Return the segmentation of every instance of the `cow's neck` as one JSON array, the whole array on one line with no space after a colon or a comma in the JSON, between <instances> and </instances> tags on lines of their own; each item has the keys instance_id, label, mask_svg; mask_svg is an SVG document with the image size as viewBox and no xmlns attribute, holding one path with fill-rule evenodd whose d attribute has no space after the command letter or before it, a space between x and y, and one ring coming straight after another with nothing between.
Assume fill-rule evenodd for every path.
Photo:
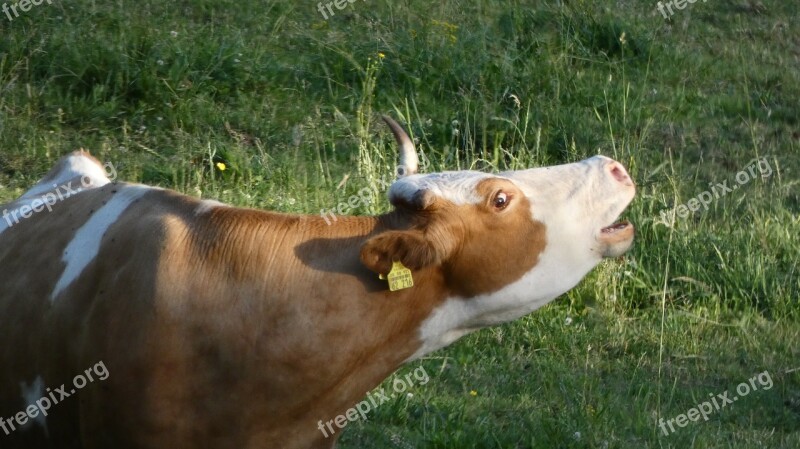
<instances>
[{"instance_id":1,"label":"cow's neck","mask_svg":"<svg viewBox=\"0 0 800 449\"><path fill-rule=\"evenodd\" d=\"M263 317L253 318L261 327L262 335L254 336L259 342L281 340L279 347L294 348L290 355L264 346L264 357L292 367L286 376L307 373L317 379L324 378L330 382L308 396L330 395L331 412L358 399L392 373L420 348L419 329L423 322L448 295L440 269L434 268L414 272L414 287L390 293L387 282L364 267L359 258L361 248L369 238L387 230L408 228L411 219L397 212L375 217L339 217L329 225L321 217L276 214L232 209L219 209L213 221L226 230L209 234L224 235L228 264L247 273L243 278L262 278L261 294L265 301ZM322 385L307 379L307 385Z\"/></svg>"}]
</instances>

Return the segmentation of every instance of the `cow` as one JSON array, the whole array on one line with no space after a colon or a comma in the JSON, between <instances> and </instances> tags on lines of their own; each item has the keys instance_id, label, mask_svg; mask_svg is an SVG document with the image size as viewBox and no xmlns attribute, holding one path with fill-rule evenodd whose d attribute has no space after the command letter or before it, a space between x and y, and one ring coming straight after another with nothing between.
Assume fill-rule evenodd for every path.
<instances>
[{"instance_id":1,"label":"cow","mask_svg":"<svg viewBox=\"0 0 800 449\"><path fill-rule=\"evenodd\" d=\"M340 432L329 433L331 419L343 414L402 365L446 346L472 331L521 318L574 287L601 260L622 255L631 247L635 228L627 221L615 222L635 196L635 184L621 164L603 155L564 165L501 172L457 171L421 174L414 144L399 124L385 117L400 149L400 170L388 193L392 211L379 216L345 216L330 224L321 217L234 207L165 189L110 180L101 163L83 151L65 156L41 181L16 201L1 207L0 238L0 442L2 448L160 449L205 448L332 448Z\"/></svg>"}]
</instances>

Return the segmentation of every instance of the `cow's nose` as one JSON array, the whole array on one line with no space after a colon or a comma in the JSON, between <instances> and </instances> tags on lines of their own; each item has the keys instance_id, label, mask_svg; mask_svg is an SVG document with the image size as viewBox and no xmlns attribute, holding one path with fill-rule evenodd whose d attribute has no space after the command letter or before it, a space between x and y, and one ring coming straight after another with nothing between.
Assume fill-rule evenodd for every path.
<instances>
[{"instance_id":1,"label":"cow's nose","mask_svg":"<svg viewBox=\"0 0 800 449\"><path fill-rule=\"evenodd\" d=\"M635 186L632 180L625 169L621 164L617 162L612 160L606 164L606 169L610 176L618 182L626 186Z\"/></svg>"}]
</instances>

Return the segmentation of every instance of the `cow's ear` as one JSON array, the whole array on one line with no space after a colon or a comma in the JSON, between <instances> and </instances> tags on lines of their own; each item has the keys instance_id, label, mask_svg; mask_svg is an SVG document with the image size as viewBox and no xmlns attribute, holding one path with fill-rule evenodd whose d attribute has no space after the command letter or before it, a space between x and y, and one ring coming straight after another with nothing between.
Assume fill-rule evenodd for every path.
<instances>
[{"instance_id":1,"label":"cow's ear","mask_svg":"<svg viewBox=\"0 0 800 449\"><path fill-rule=\"evenodd\" d=\"M419 270L426 267L440 265L449 255L451 245L438 241L431 241L421 230L409 230L407 231L388 231L380 234L370 239L363 245L360 256L362 263L372 271L381 274L387 274L390 270L394 261L400 261L403 265L412 270Z\"/></svg>"},{"instance_id":2,"label":"cow's ear","mask_svg":"<svg viewBox=\"0 0 800 449\"><path fill-rule=\"evenodd\" d=\"M413 215L412 221L418 227L407 230L386 231L371 238L363 245L360 256L363 264L372 271L381 274L387 274L391 269L394 261L398 261L411 270L419 270L427 267L441 265L450 257L458 246L460 232L445 218L447 214L440 213L444 206L434 193L427 189L420 189L406 177L406 181L397 183L390 189L390 201L397 208Z\"/></svg>"}]
</instances>

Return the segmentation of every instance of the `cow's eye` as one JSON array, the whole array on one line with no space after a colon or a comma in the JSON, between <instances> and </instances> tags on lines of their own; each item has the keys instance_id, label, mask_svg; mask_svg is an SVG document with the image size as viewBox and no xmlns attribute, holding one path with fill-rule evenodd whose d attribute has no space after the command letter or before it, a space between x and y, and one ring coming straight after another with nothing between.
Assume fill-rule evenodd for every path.
<instances>
[{"instance_id":1,"label":"cow's eye","mask_svg":"<svg viewBox=\"0 0 800 449\"><path fill-rule=\"evenodd\" d=\"M499 192L494 196L493 203L494 207L498 210L502 210L506 208L510 201L509 195L503 192Z\"/></svg>"}]
</instances>

